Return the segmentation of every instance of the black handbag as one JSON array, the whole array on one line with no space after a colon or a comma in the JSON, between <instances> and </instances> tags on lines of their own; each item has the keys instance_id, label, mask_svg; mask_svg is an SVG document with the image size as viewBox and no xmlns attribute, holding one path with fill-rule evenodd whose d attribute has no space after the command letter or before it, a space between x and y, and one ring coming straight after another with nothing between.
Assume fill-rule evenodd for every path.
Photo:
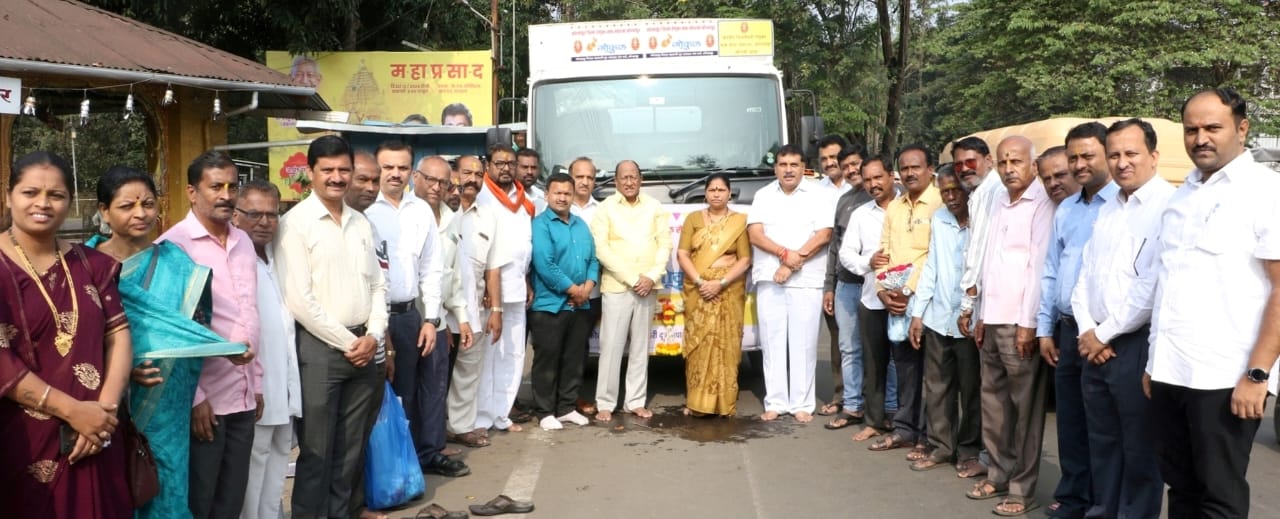
<instances>
[{"instance_id":1,"label":"black handbag","mask_svg":"<svg viewBox=\"0 0 1280 519\"><path fill-rule=\"evenodd\" d=\"M156 497L160 491L160 485L157 465L147 438L137 429L128 413L127 406L121 406L121 418L120 422L123 428L123 439L126 452L126 472L129 489L134 508L140 508Z\"/></svg>"}]
</instances>

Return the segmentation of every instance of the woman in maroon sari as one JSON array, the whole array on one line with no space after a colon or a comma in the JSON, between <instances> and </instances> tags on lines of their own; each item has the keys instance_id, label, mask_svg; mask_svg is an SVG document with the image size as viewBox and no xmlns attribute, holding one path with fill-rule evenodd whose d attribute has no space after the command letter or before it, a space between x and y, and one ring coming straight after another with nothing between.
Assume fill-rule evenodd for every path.
<instances>
[{"instance_id":1,"label":"woman in maroon sari","mask_svg":"<svg viewBox=\"0 0 1280 519\"><path fill-rule=\"evenodd\" d=\"M0 439L0 499L6 516L53 518L127 518L132 512L125 471L125 453L116 413L131 370L131 347L127 325L116 283L119 265L107 255L55 238L75 195L69 168L63 159L47 152L35 152L20 158L13 168L6 199L12 225L0 234L0 396Z\"/></svg>"}]
</instances>

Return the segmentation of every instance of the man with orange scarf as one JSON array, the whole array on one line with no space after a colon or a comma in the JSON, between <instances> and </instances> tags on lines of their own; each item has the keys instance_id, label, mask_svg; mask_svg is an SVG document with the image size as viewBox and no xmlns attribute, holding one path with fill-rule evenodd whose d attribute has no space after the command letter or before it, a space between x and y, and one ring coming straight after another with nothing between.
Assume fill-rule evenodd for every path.
<instances>
[{"instance_id":1,"label":"man with orange scarf","mask_svg":"<svg viewBox=\"0 0 1280 519\"><path fill-rule=\"evenodd\" d=\"M520 385L525 353L527 285L527 278L532 250L531 220L535 212L534 204L526 195L524 186L516 181L516 154L508 145L498 145L491 148L483 186L475 201L497 214L504 241L512 261L501 267L501 301L486 301L489 311L502 315L502 332L499 342L489 349L481 369L479 394L477 400L476 428L520 431L521 427L510 420L508 413L514 403Z\"/></svg>"}]
</instances>

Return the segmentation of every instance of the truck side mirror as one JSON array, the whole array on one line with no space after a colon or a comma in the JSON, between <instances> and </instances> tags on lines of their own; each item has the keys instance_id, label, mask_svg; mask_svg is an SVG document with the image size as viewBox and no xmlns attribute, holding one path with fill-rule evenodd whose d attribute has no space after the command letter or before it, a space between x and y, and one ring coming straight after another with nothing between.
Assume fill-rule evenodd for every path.
<instances>
[{"instance_id":1,"label":"truck side mirror","mask_svg":"<svg viewBox=\"0 0 1280 519\"><path fill-rule=\"evenodd\" d=\"M817 150L816 145L818 140L824 136L824 124L823 119L819 116L802 116L800 122L800 140L799 144L804 154L804 158L808 160L817 156Z\"/></svg>"}]
</instances>

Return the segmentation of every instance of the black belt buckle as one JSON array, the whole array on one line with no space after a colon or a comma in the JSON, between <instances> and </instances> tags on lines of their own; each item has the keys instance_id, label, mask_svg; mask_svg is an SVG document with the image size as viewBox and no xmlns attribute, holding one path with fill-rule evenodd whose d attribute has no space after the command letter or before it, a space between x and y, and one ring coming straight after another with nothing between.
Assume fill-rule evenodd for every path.
<instances>
[{"instance_id":1,"label":"black belt buckle","mask_svg":"<svg viewBox=\"0 0 1280 519\"><path fill-rule=\"evenodd\" d=\"M389 303L389 313L394 315L395 314L401 314L405 313L409 311L413 308L414 300L409 300L411 301L407 301L396 303Z\"/></svg>"}]
</instances>

